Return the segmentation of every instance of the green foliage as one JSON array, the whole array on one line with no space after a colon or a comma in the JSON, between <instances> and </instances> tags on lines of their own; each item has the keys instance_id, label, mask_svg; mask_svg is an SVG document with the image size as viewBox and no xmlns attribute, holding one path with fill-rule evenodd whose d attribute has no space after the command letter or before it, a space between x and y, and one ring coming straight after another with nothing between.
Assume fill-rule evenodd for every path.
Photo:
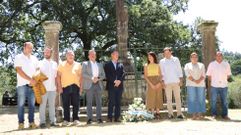
<instances>
[{"instance_id":1,"label":"green foliage","mask_svg":"<svg viewBox=\"0 0 241 135\"><path fill-rule=\"evenodd\" d=\"M234 79L234 81L230 83L229 82L228 88L228 92L229 90L228 94L229 106L231 108L241 108L241 91L240 93L241 87L241 76L240 75L233 77Z\"/></svg>"},{"instance_id":2,"label":"green foliage","mask_svg":"<svg viewBox=\"0 0 241 135\"><path fill-rule=\"evenodd\" d=\"M225 51L224 54L224 59L228 61L230 63L232 72L233 75L237 75L241 73L241 55L240 53L236 53L230 52Z\"/></svg>"},{"instance_id":3,"label":"green foliage","mask_svg":"<svg viewBox=\"0 0 241 135\"><path fill-rule=\"evenodd\" d=\"M235 75L241 74L241 59L234 61L231 66L232 74Z\"/></svg>"},{"instance_id":4,"label":"green foliage","mask_svg":"<svg viewBox=\"0 0 241 135\"><path fill-rule=\"evenodd\" d=\"M147 48L162 48L166 46L170 46L177 47L182 46L188 42L191 37L190 32L187 26L184 26L182 23L178 23L174 21L172 17L173 13L169 10L167 6L157 0L143 0L139 2L134 4L129 5L129 40L130 47Z\"/></svg>"},{"instance_id":5,"label":"green foliage","mask_svg":"<svg viewBox=\"0 0 241 135\"><path fill-rule=\"evenodd\" d=\"M10 66L11 67L4 67L0 66L0 77L2 80L0 82L0 95L2 95L5 91L9 91L9 93L14 93L14 92L16 89L16 72L14 68Z\"/></svg>"},{"instance_id":6,"label":"green foliage","mask_svg":"<svg viewBox=\"0 0 241 135\"><path fill-rule=\"evenodd\" d=\"M63 25L60 35L60 52L63 52L67 48L71 48L77 51L81 50L85 52L85 59L87 53L86 51L93 47L104 50L104 51L109 47L116 44L116 22L115 1L101 0L84 0L43 0L39 1L21 0L17 0L13 1L2 1L0 4L0 48L1 62L5 64L11 62L15 54L20 51L24 41L32 41L35 45L35 53L40 56L39 52L43 49L44 43L44 32L41 24L47 20L59 20ZM177 46L186 44L191 35L187 27L180 23L173 21L172 15L187 9L187 4L188 0L170 0L166 1L158 0L125 0L129 11L129 47L137 47L135 46L143 47L143 45L148 47L159 46ZM84 59L83 54L79 54L77 59Z\"/></svg>"},{"instance_id":7,"label":"green foliage","mask_svg":"<svg viewBox=\"0 0 241 135\"><path fill-rule=\"evenodd\" d=\"M104 52L107 48L116 44L116 15L115 0L109 0L43 0L39 1L25 0L5 0L0 2L0 65L5 69L1 71L1 76L7 76L8 79L16 82L16 75L14 69L6 70L5 67L8 67L8 64L12 65L13 63L14 56L22 50L22 46L25 41L30 41L34 43L34 52L39 58L42 57L42 50L44 46L44 31L42 25L43 22L47 20L56 20L62 22L63 28L60 33L60 55L67 48L75 49L77 61L82 61L86 59L88 49L94 47L98 50L104 50L97 55L110 55ZM129 48L134 47L139 47L151 48L156 47L161 48L165 46L172 46L176 47L183 46L189 42L191 38L190 31L187 26L173 21L172 16L180 11L185 11L187 8L187 4L188 0L170 0L166 1L160 0L126 0L126 5L129 12ZM5 81L0 85L1 89L13 89L17 85L10 81ZM141 50L138 55L141 59L137 62L138 70L141 70L143 63L142 54L146 55L146 51ZM105 56L98 56L98 58L105 59ZM85 56L83 56L83 52L85 52Z\"/></svg>"}]
</instances>

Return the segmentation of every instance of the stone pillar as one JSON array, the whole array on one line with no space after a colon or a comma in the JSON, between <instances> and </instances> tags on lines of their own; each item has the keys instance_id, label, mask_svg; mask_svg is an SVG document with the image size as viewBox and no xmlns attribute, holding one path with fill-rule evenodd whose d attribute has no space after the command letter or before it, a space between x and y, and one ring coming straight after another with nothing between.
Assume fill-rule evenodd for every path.
<instances>
[{"instance_id":1,"label":"stone pillar","mask_svg":"<svg viewBox=\"0 0 241 135\"><path fill-rule=\"evenodd\" d=\"M53 53L52 57L58 64L59 60L59 32L62 28L62 24L60 22L56 21L46 21L43 23L43 27L45 31L45 46L48 46L52 48L53 49Z\"/></svg>"},{"instance_id":2,"label":"stone pillar","mask_svg":"<svg viewBox=\"0 0 241 135\"><path fill-rule=\"evenodd\" d=\"M203 49L202 47L203 62L206 68L207 68L208 64L215 59L216 49L217 48L216 43L216 38L215 36L216 28L218 24L217 22L213 21L205 21L199 25L198 28L201 33L202 37L202 43Z\"/></svg>"},{"instance_id":3,"label":"stone pillar","mask_svg":"<svg viewBox=\"0 0 241 135\"><path fill-rule=\"evenodd\" d=\"M199 31L201 32L202 38L202 54L203 62L205 66L206 70L209 64L209 63L215 59L217 45L216 47L216 39L215 34L218 23L212 20L210 21L205 21L198 26ZM210 104L210 86L211 88L209 80L208 82L207 80L207 98Z\"/></svg>"},{"instance_id":4,"label":"stone pillar","mask_svg":"<svg viewBox=\"0 0 241 135\"><path fill-rule=\"evenodd\" d=\"M58 21L45 21L42 25L45 31L45 46L51 47L53 50L52 56L53 60L59 63L59 32L62 28L62 24ZM62 111L60 95L58 94L57 93L56 101L56 105L57 109L56 113L57 121L58 122L62 121Z\"/></svg>"}]
</instances>

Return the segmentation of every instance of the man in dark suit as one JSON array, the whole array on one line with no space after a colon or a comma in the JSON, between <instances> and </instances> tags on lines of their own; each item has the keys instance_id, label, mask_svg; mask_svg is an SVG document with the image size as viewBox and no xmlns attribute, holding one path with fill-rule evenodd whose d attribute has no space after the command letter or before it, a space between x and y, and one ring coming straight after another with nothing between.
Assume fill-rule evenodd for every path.
<instances>
[{"instance_id":1,"label":"man in dark suit","mask_svg":"<svg viewBox=\"0 0 241 135\"><path fill-rule=\"evenodd\" d=\"M119 117L120 117L121 109L121 101L123 90L124 72L123 66L122 64L118 62L119 54L117 51L113 51L111 54L111 61L107 62L104 68L106 76L107 84L106 83L106 88L108 91L108 122L112 122L113 107L115 107L114 116L114 121L116 122L120 122Z\"/></svg>"}]
</instances>

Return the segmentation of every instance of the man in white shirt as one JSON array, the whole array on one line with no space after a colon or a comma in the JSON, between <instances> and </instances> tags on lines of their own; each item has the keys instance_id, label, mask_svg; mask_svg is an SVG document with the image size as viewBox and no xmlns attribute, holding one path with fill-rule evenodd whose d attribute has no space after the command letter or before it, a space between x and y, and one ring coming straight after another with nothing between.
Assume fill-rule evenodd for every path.
<instances>
[{"instance_id":1,"label":"man in white shirt","mask_svg":"<svg viewBox=\"0 0 241 135\"><path fill-rule=\"evenodd\" d=\"M49 112L50 126L56 126L55 121L55 105L56 91L57 81L56 83L57 71L57 63L51 59L52 54L52 50L50 47L46 47L44 50L44 58L41 62L40 60L39 67L41 72L48 77L48 80L44 81L43 83L46 89L46 94L44 95L42 95L42 102L40 105L39 111L40 115L40 127L42 128L46 128L46 118L45 120L46 112L46 106L48 101Z\"/></svg>"},{"instance_id":2,"label":"man in white shirt","mask_svg":"<svg viewBox=\"0 0 241 135\"><path fill-rule=\"evenodd\" d=\"M177 118L181 119L185 118L184 117L181 111L181 105L180 90L180 86L184 85L183 84L183 75L181 65L179 59L176 57L172 56L172 52L170 47L165 47L163 51L164 51L164 58L160 60L160 65L162 73L163 79L163 83L165 90L167 101L168 117L169 119L173 119L174 118L173 114L172 99L172 91L174 94L176 104L177 112Z\"/></svg>"},{"instance_id":3,"label":"man in white shirt","mask_svg":"<svg viewBox=\"0 0 241 135\"><path fill-rule=\"evenodd\" d=\"M83 84L83 88L86 92L87 102L87 115L88 117L87 124L91 124L93 119L92 118L92 104L93 98L95 98L96 104L97 122L100 123L98 124L103 123L101 116L102 100L103 82L104 77L105 79L105 73L102 64L96 62L96 52L93 50L89 50L88 55L89 53L88 59L89 57L89 61L83 62L82 66Z\"/></svg>"},{"instance_id":4,"label":"man in white shirt","mask_svg":"<svg viewBox=\"0 0 241 135\"><path fill-rule=\"evenodd\" d=\"M228 83L228 79L232 76L231 71L229 63L225 61L223 61L223 56L222 52L217 52L216 55L216 60L210 63L208 67L206 75L208 76L209 81L211 81L211 113L214 119L217 115L216 105L217 99L218 94L220 96L222 107L222 114L221 114L224 119L229 120L228 113L227 94L228 86L227 88Z\"/></svg>"},{"instance_id":5,"label":"man in white shirt","mask_svg":"<svg viewBox=\"0 0 241 135\"><path fill-rule=\"evenodd\" d=\"M22 130L23 128L24 130L24 106L26 98L27 98L28 102L29 112L28 116L29 122L29 127L33 129L37 127L35 123L34 122L35 99L33 90L32 88L36 83L32 77L35 74L38 67L38 60L35 56L31 55L32 53L33 48L33 44L30 42L25 42L24 44L23 53L19 54L15 57L14 64L15 69L16 67L17 77L17 83L18 109L18 115L19 125L18 129Z\"/></svg>"}]
</instances>

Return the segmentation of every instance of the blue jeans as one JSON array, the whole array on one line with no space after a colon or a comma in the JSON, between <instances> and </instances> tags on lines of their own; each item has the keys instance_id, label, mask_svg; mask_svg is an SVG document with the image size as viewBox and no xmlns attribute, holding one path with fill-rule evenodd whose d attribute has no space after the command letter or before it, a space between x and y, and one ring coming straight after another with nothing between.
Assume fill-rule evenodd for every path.
<instances>
[{"instance_id":1,"label":"blue jeans","mask_svg":"<svg viewBox=\"0 0 241 135\"><path fill-rule=\"evenodd\" d=\"M220 95L221 102L222 108L222 117L224 117L228 115L228 111L227 96L227 89L229 88L225 87L226 88L211 87L211 112L213 116L215 115L216 117L217 113L216 105L217 101L217 96Z\"/></svg>"},{"instance_id":2,"label":"blue jeans","mask_svg":"<svg viewBox=\"0 0 241 135\"><path fill-rule=\"evenodd\" d=\"M27 98L29 111L28 110L28 115L29 123L30 123L34 122L34 118L35 102L35 98L34 93L31 87L30 87L26 85L22 85L24 86L18 86L17 88L17 92L18 100L17 98L18 104L18 117L19 123L24 123L24 106L26 98Z\"/></svg>"},{"instance_id":3,"label":"blue jeans","mask_svg":"<svg viewBox=\"0 0 241 135\"><path fill-rule=\"evenodd\" d=\"M188 102L188 112L189 114L198 113L202 113L206 112L205 101L205 88L203 87L199 87L187 86Z\"/></svg>"}]
</instances>

